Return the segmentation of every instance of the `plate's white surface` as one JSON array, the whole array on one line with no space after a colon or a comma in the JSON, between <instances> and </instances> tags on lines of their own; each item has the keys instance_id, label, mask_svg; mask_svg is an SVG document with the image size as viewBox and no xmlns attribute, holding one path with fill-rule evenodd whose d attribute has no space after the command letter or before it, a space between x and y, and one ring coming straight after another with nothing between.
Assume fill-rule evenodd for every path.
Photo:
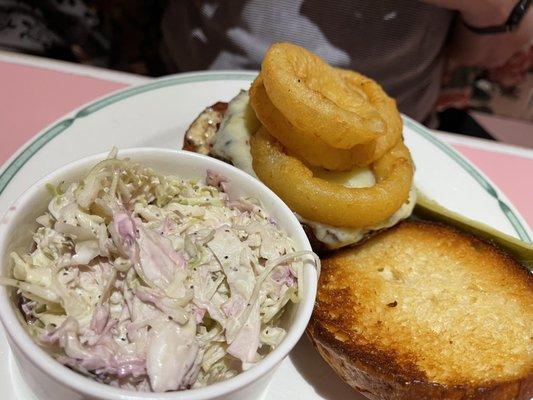
<instances>
[{"instance_id":1,"label":"plate's white surface","mask_svg":"<svg viewBox=\"0 0 533 400\"><path fill-rule=\"evenodd\" d=\"M148 146L168 148L181 148L184 131L202 109L219 100L228 101L241 89L247 89L254 74L238 72L209 72L179 75L125 90L92 103L68 115L44 130L8 161L0 171L0 215L2 215L14 200L35 181L60 166L84 156L108 150L113 146L121 148ZM445 206L474 219L482 221L511 235L530 241L531 230L505 196L485 177L453 150L438 140L432 133L411 120L405 119L404 135L417 167L415 182L419 189ZM304 337L277 371L267 394L266 399L364 399L356 394L333 373ZM0 399L30 399L31 394L24 387L13 362L5 362L10 358L9 349L2 330L0 330L0 379Z\"/></svg>"}]
</instances>

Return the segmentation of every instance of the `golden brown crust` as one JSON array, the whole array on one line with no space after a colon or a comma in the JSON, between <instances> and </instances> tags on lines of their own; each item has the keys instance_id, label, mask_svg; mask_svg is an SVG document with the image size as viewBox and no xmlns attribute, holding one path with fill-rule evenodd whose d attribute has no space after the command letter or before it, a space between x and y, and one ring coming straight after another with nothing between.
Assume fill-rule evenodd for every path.
<instances>
[{"instance_id":1,"label":"golden brown crust","mask_svg":"<svg viewBox=\"0 0 533 400\"><path fill-rule=\"evenodd\" d=\"M533 280L532 274L492 245L439 224L408 221L370 239L358 247L339 252L324 258L316 306L307 332L320 354L346 382L372 399L414 399L529 400L533 394L533 359L531 353L531 338L519 341L532 333ZM416 302L440 287L433 282L441 275L452 284L464 280L466 296L462 296L463 289L450 290L451 299L444 301L447 288L444 284L434 306ZM468 304L454 314L454 303L479 296L472 282L480 287L479 298L485 299L483 291L492 290L491 296L507 303L501 307L489 298L490 313L483 308L484 304ZM409 284L417 278L411 269L422 269L422 283L414 299L409 298ZM504 331L485 323L491 316L509 325ZM430 270L423 270L428 261L438 274L432 275ZM462 326L448 327L458 318L463 318ZM509 348L518 348L523 354L512 355ZM519 318L524 327L510 326ZM446 342L448 333L454 335L448 347ZM487 368L477 370L474 361ZM440 327L436 315L445 319ZM424 323L425 318L433 321L432 325ZM467 311L473 313L474 317L465 316ZM482 321L476 320L475 315L482 316ZM394 259L395 252L403 254ZM469 269L465 273L459 265ZM511 313L507 321L504 313ZM436 336L432 329L440 330Z\"/></svg>"},{"instance_id":2,"label":"golden brown crust","mask_svg":"<svg viewBox=\"0 0 533 400\"><path fill-rule=\"evenodd\" d=\"M421 373L415 369L411 370L408 379L400 372L394 371L406 370L406 366L399 366L392 357L381 353L378 349L367 347L346 349L330 332L322 328L316 320L312 320L307 328L307 332L314 346L324 359L345 382L362 393L371 400L434 400L438 399L455 400L530 400L533 393L533 379L531 375L525 378L479 386L458 385L450 386L428 382L422 373L420 379L414 379L413 375Z\"/></svg>"}]
</instances>

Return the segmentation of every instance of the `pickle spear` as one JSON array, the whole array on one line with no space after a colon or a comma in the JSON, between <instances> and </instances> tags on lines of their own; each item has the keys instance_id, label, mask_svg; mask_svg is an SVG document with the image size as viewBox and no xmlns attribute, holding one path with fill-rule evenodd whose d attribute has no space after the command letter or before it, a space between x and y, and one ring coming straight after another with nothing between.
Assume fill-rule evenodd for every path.
<instances>
[{"instance_id":1,"label":"pickle spear","mask_svg":"<svg viewBox=\"0 0 533 400\"><path fill-rule=\"evenodd\" d=\"M483 223L468 218L447 209L442 206L435 201L428 198L422 193L418 191L417 203L414 210L414 215L419 218L439 222L445 223L494 243L506 251L530 270L533 270L533 244L526 243L514 237L499 231Z\"/></svg>"}]
</instances>

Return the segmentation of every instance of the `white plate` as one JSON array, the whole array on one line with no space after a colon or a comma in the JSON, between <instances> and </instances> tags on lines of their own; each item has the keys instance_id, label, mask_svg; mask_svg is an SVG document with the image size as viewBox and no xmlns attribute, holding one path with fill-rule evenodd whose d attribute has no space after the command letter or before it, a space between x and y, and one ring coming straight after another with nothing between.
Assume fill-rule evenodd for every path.
<instances>
[{"instance_id":1,"label":"white plate","mask_svg":"<svg viewBox=\"0 0 533 400\"><path fill-rule=\"evenodd\" d=\"M67 115L41 132L13 156L0 170L0 215L3 215L9 205L32 183L60 166L84 156L108 150L113 146L121 148L148 146L168 148L181 148L185 129L203 108L217 101L231 99L241 89L247 89L255 74L246 72L205 72L177 75L120 91L96 101ZM485 223L530 243L531 230L503 193L480 172L460 155L438 139L430 131L408 118L404 118L404 135L417 167L415 180L417 187L446 207ZM302 339L276 373L267 394L266 399L362 399L337 377L314 350L306 338ZM0 399L31 399L31 395L18 375L2 330L0 328L0 360L11 360L0 364Z\"/></svg>"}]
</instances>

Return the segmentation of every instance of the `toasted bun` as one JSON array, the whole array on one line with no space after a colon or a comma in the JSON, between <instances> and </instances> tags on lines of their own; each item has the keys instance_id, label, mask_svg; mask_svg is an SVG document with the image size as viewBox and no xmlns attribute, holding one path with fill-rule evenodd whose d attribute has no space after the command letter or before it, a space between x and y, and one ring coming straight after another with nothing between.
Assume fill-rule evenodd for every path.
<instances>
[{"instance_id":1,"label":"toasted bun","mask_svg":"<svg viewBox=\"0 0 533 400\"><path fill-rule=\"evenodd\" d=\"M492 245L442 225L424 222L406 221L368 240L357 247L336 253L323 259L323 272L320 279L316 306L307 331L320 354L345 381L371 399L438 399L529 400L533 395L533 276L523 267Z\"/></svg>"}]
</instances>

